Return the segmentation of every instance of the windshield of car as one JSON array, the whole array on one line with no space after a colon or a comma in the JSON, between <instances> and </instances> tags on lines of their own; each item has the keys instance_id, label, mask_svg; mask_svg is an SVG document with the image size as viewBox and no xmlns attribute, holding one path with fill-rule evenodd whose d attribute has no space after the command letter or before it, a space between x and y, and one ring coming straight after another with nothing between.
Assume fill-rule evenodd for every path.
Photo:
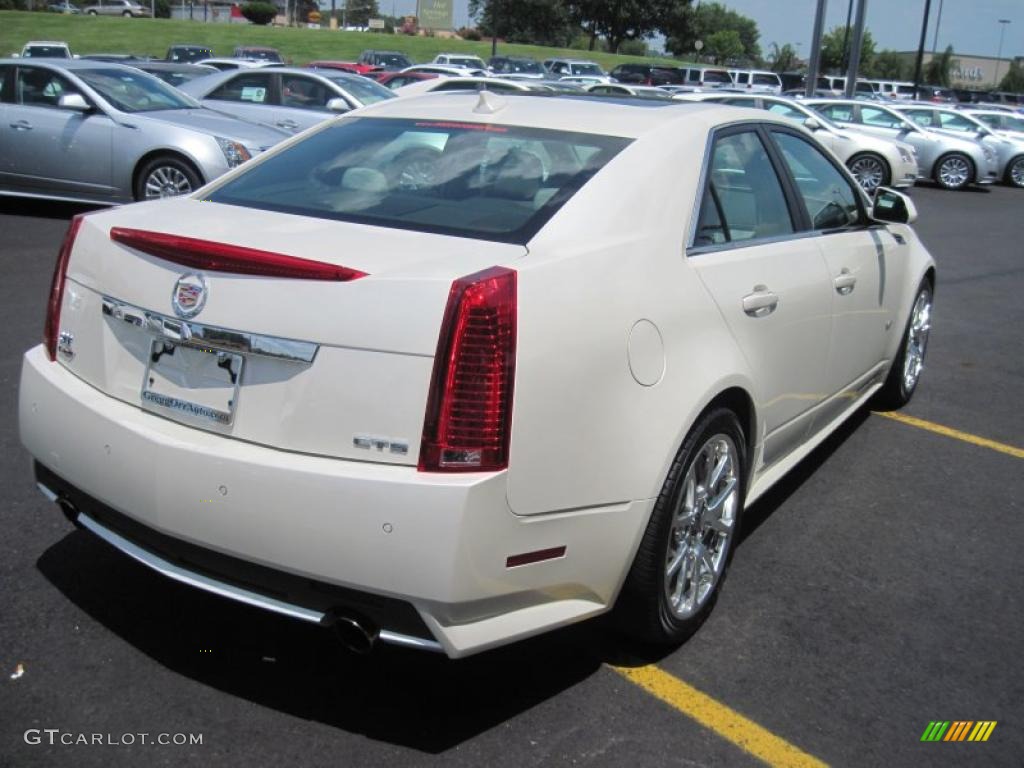
<instances>
[{"instance_id":1,"label":"windshield of car","mask_svg":"<svg viewBox=\"0 0 1024 768\"><path fill-rule=\"evenodd\" d=\"M374 56L374 63L379 65L404 68L412 66L412 62L405 56L400 54L379 54Z\"/></svg>"},{"instance_id":2,"label":"windshield of car","mask_svg":"<svg viewBox=\"0 0 1024 768\"><path fill-rule=\"evenodd\" d=\"M513 60L508 60L503 67L503 72L530 74L546 74L544 69L537 61Z\"/></svg>"},{"instance_id":3,"label":"windshield of car","mask_svg":"<svg viewBox=\"0 0 1024 768\"><path fill-rule=\"evenodd\" d=\"M481 68L485 68L482 60L476 57L465 57L451 56L448 60L450 65L462 67Z\"/></svg>"},{"instance_id":4,"label":"windshield of car","mask_svg":"<svg viewBox=\"0 0 1024 768\"><path fill-rule=\"evenodd\" d=\"M282 59L276 51L261 49L242 49L239 54L239 58L243 58L248 60L265 61L278 63L282 63Z\"/></svg>"},{"instance_id":5,"label":"windshield of car","mask_svg":"<svg viewBox=\"0 0 1024 768\"><path fill-rule=\"evenodd\" d=\"M333 76L329 74L323 74L366 106L386 99L395 98L396 94L391 90L375 81L358 76Z\"/></svg>"},{"instance_id":6,"label":"windshield of car","mask_svg":"<svg viewBox=\"0 0 1024 768\"><path fill-rule=\"evenodd\" d=\"M22 54L23 58L69 58L69 54L68 49L62 46L41 46L38 45L26 47Z\"/></svg>"},{"instance_id":7,"label":"windshield of car","mask_svg":"<svg viewBox=\"0 0 1024 768\"><path fill-rule=\"evenodd\" d=\"M599 77L604 76L604 73L597 64L589 63L573 63L571 67L572 74L582 76L595 76Z\"/></svg>"},{"instance_id":8,"label":"windshield of car","mask_svg":"<svg viewBox=\"0 0 1024 768\"><path fill-rule=\"evenodd\" d=\"M525 244L586 182L629 143L629 139L572 132L466 122L369 118L351 118L325 127L220 186L208 198L214 202L328 219L503 242Z\"/></svg>"},{"instance_id":9,"label":"windshield of car","mask_svg":"<svg viewBox=\"0 0 1024 768\"><path fill-rule=\"evenodd\" d=\"M118 110L129 113L198 108L199 104L186 95L145 72L111 68L109 69L90 69L76 70L75 74Z\"/></svg>"}]
</instances>

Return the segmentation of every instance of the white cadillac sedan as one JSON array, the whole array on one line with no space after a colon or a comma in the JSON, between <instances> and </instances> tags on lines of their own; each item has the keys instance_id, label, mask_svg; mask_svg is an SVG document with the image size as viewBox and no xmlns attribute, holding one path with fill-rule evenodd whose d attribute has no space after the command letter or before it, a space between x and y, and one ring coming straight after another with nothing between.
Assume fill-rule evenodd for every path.
<instances>
[{"instance_id":1,"label":"white cadillac sedan","mask_svg":"<svg viewBox=\"0 0 1024 768\"><path fill-rule=\"evenodd\" d=\"M26 352L20 386L20 429L42 491L75 522L144 564L188 585L336 630L347 646L366 651L378 640L463 656L612 610L624 631L648 641L676 644L698 628L719 594L744 510L870 398L887 408L906 404L917 386L928 338L936 267L911 228L913 203L886 189L871 203L847 171L801 127L763 111L716 105L482 93L397 98L321 124L187 197L76 216L57 259L43 344Z\"/></svg>"}]
</instances>

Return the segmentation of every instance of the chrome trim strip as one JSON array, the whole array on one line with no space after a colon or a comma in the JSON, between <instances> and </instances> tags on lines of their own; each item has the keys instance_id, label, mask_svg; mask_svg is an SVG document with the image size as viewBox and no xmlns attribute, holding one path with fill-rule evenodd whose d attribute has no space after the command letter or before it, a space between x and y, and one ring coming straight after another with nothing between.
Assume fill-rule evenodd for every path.
<instances>
[{"instance_id":1,"label":"chrome trim strip","mask_svg":"<svg viewBox=\"0 0 1024 768\"><path fill-rule=\"evenodd\" d=\"M294 618L319 624L324 613L288 603L218 581L175 565L141 548L81 512L77 519L80 524L113 546L142 564L174 580L220 596Z\"/></svg>"},{"instance_id":2,"label":"chrome trim strip","mask_svg":"<svg viewBox=\"0 0 1024 768\"><path fill-rule=\"evenodd\" d=\"M56 493L46 486L40 482L37 482L36 485L39 491L51 502L57 503L59 497Z\"/></svg>"},{"instance_id":3,"label":"chrome trim strip","mask_svg":"<svg viewBox=\"0 0 1024 768\"><path fill-rule=\"evenodd\" d=\"M427 651L442 653L444 652L443 648L439 642L393 632L388 630L381 630L378 636L379 640L389 644L402 646Z\"/></svg>"},{"instance_id":4,"label":"chrome trim strip","mask_svg":"<svg viewBox=\"0 0 1024 768\"><path fill-rule=\"evenodd\" d=\"M255 355L299 363L312 363L320 346L313 342L299 341L237 331L177 319L139 308L112 298L104 296L102 300L102 312L104 316L126 322L160 338L165 338L179 344L200 348L210 348L249 355Z\"/></svg>"}]
</instances>

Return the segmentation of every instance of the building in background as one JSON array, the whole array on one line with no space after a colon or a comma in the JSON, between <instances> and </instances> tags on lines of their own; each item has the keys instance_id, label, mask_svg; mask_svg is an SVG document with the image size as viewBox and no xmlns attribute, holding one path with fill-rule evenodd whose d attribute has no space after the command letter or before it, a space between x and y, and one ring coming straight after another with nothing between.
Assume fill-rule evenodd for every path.
<instances>
[{"instance_id":1,"label":"building in background","mask_svg":"<svg viewBox=\"0 0 1024 768\"><path fill-rule=\"evenodd\" d=\"M979 56L954 53L950 73L952 87L979 90L990 89L998 86L997 78L1001 81L1008 71L1013 60L1024 65L1024 57L1004 57L1000 59L988 56ZM899 52L909 64L909 70L912 72L917 51ZM926 67L933 58L933 53L925 52L923 58L922 68ZM938 57L942 53L936 53L934 57Z\"/></svg>"}]
</instances>

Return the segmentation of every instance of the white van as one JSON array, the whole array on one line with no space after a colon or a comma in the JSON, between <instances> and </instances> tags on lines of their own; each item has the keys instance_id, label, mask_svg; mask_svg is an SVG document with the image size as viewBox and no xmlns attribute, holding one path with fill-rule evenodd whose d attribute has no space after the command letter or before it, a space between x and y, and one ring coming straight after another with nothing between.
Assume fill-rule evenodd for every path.
<instances>
[{"instance_id":1,"label":"white van","mask_svg":"<svg viewBox=\"0 0 1024 768\"><path fill-rule=\"evenodd\" d=\"M734 83L727 69L711 67L684 67L685 85L706 88L732 88Z\"/></svg>"},{"instance_id":2,"label":"white van","mask_svg":"<svg viewBox=\"0 0 1024 768\"><path fill-rule=\"evenodd\" d=\"M777 95L781 93L783 87L781 79L776 73L768 71L752 70L728 70L735 86L754 93L769 93Z\"/></svg>"}]
</instances>

